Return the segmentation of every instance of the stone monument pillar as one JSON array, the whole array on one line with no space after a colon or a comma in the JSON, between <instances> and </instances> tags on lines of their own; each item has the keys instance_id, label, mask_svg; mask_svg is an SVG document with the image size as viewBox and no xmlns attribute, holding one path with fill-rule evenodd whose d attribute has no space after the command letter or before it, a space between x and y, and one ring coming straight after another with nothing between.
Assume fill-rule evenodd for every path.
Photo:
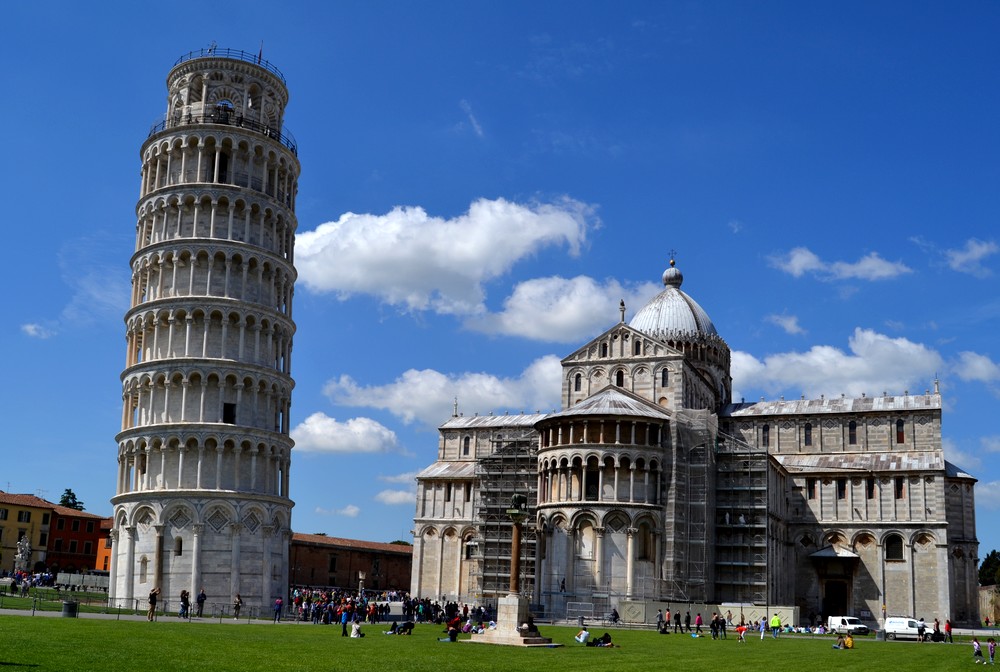
<instances>
[{"instance_id":1,"label":"stone monument pillar","mask_svg":"<svg viewBox=\"0 0 1000 672\"><path fill-rule=\"evenodd\" d=\"M511 499L511 508L506 511L512 522L512 542L510 579L508 595L499 599L497 611L496 628L472 636L472 642L517 646L553 646L551 638L541 637L531 618L529 599L520 594L520 576L521 532L524 521L527 516L527 496L520 494L514 494Z\"/></svg>"}]
</instances>

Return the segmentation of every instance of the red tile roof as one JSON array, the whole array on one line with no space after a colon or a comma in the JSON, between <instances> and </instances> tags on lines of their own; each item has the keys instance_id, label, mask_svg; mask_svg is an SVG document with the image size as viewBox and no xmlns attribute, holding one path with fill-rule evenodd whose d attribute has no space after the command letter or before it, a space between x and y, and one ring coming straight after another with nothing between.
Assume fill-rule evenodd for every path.
<instances>
[{"instance_id":1,"label":"red tile roof","mask_svg":"<svg viewBox=\"0 0 1000 672\"><path fill-rule=\"evenodd\" d=\"M412 546L406 545L382 543L333 537L315 534L293 533L292 539L293 543L314 544L328 546L333 546L363 550L376 551L401 554L412 555Z\"/></svg>"},{"instance_id":2,"label":"red tile roof","mask_svg":"<svg viewBox=\"0 0 1000 672\"><path fill-rule=\"evenodd\" d=\"M62 506L57 504L52 506L53 511L60 516L97 519L102 519L105 517L100 515Z\"/></svg>"},{"instance_id":3,"label":"red tile roof","mask_svg":"<svg viewBox=\"0 0 1000 672\"><path fill-rule=\"evenodd\" d=\"M24 506L40 508L52 509L55 505L34 495L26 494L16 494L0 491L0 504L7 504L17 506Z\"/></svg>"}]
</instances>

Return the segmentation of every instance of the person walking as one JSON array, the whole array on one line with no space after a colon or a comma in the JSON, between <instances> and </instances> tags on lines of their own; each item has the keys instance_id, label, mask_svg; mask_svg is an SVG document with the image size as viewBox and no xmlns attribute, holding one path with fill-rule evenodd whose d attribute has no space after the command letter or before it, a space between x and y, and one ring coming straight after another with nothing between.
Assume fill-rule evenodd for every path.
<instances>
[{"instance_id":1,"label":"person walking","mask_svg":"<svg viewBox=\"0 0 1000 672\"><path fill-rule=\"evenodd\" d=\"M204 587L202 587L196 599L197 607L197 617L201 618L203 615L204 606L207 599L207 596L205 592Z\"/></svg>"},{"instance_id":2,"label":"person walking","mask_svg":"<svg viewBox=\"0 0 1000 672\"><path fill-rule=\"evenodd\" d=\"M945 626L945 638L948 643L953 643L952 632L952 625L950 619L946 619Z\"/></svg>"},{"instance_id":3,"label":"person walking","mask_svg":"<svg viewBox=\"0 0 1000 672\"><path fill-rule=\"evenodd\" d=\"M658 633L662 634L664 629L663 625L664 623L664 616L662 610L658 608L656 616L656 629Z\"/></svg>"},{"instance_id":4,"label":"person walking","mask_svg":"<svg viewBox=\"0 0 1000 672\"><path fill-rule=\"evenodd\" d=\"M147 620L151 622L155 619L157 601L160 593L160 587L155 587L150 592L148 596L148 605Z\"/></svg>"},{"instance_id":5,"label":"person walking","mask_svg":"<svg viewBox=\"0 0 1000 672\"><path fill-rule=\"evenodd\" d=\"M674 615L674 632L676 635L679 631L682 632L681 627L681 615L679 609Z\"/></svg>"},{"instance_id":6,"label":"person walking","mask_svg":"<svg viewBox=\"0 0 1000 672\"><path fill-rule=\"evenodd\" d=\"M772 634L772 639L778 639L778 634L781 628L781 620L779 615L776 612L772 617L770 623Z\"/></svg>"},{"instance_id":7,"label":"person walking","mask_svg":"<svg viewBox=\"0 0 1000 672\"><path fill-rule=\"evenodd\" d=\"M180 596L180 607L178 615L179 618L190 618L190 600L189 593L186 589L181 591Z\"/></svg>"},{"instance_id":8,"label":"person walking","mask_svg":"<svg viewBox=\"0 0 1000 672\"><path fill-rule=\"evenodd\" d=\"M273 610L274 608L274 615L273 622L276 623L280 622L281 618L281 614L283 605L283 601L280 597L275 600Z\"/></svg>"},{"instance_id":9,"label":"person walking","mask_svg":"<svg viewBox=\"0 0 1000 672\"><path fill-rule=\"evenodd\" d=\"M234 599L233 606L234 620L238 620L243 603L243 602L239 593L237 593Z\"/></svg>"}]
</instances>

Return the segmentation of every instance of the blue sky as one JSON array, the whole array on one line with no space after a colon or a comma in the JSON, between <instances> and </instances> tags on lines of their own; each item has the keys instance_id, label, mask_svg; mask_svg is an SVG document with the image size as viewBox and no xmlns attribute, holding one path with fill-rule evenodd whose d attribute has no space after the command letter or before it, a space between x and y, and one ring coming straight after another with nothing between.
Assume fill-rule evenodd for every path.
<instances>
[{"instance_id":1,"label":"blue sky","mask_svg":"<svg viewBox=\"0 0 1000 672\"><path fill-rule=\"evenodd\" d=\"M163 3L15 3L5 9L0 127L5 129L0 175L4 193L6 322L0 334L8 360L0 399L6 431L1 489L56 499L69 486L93 513L110 514L121 407L120 385L141 144L166 107L165 75L179 55L211 45L262 52L287 76L291 97L285 120L300 148L293 407L292 523L296 531L383 541L410 537L415 474L436 459L437 426L450 416L455 398L464 414L553 410L558 406L559 359L616 322L622 297L630 316L657 292L672 249L685 276L684 290L702 305L732 349L737 399L923 392L939 377L943 396L946 457L975 475L981 555L1000 545L1000 430L994 420L1000 392L1000 232L1000 86L1000 5L993 3L408 2L268 3L222 1L192 5L192 16L177 16Z\"/></svg>"}]
</instances>

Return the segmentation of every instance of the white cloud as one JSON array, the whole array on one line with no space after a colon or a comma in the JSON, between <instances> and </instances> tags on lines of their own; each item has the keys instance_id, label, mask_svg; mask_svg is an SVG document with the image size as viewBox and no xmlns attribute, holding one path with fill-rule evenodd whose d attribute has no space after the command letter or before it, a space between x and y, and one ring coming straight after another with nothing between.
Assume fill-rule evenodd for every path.
<instances>
[{"instance_id":1,"label":"white cloud","mask_svg":"<svg viewBox=\"0 0 1000 672\"><path fill-rule=\"evenodd\" d=\"M320 507L316 507L315 513L322 515L329 515L356 518L362 509L354 505L350 504L342 508L330 510Z\"/></svg>"},{"instance_id":2,"label":"white cloud","mask_svg":"<svg viewBox=\"0 0 1000 672\"><path fill-rule=\"evenodd\" d=\"M470 104L464 99L462 99L459 104L462 110L466 113L468 121L477 136L481 138L484 137L484 132L480 124L472 112Z\"/></svg>"},{"instance_id":3,"label":"white cloud","mask_svg":"<svg viewBox=\"0 0 1000 672\"><path fill-rule=\"evenodd\" d=\"M416 494L412 491L390 490L383 490L375 495L375 500L388 505L415 504L416 500Z\"/></svg>"},{"instance_id":4,"label":"white cloud","mask_svg":"<svg viewBox=\"0 0 1000 672\"><path fill-rule=\"evenodd\" d=\"M106 231L99 231L87 236L69 241L60 248L58 256L62 279L72 288L72 296L60 315L60 322L77 325L101 322L108 318L120 319L128 308L131 288L127 267L121 265L116 253L121 242L120 238Z\"/></svg>"},{"instance_id":5,"label":"white cloud","mask_svg":"<svg viewBox=\"0 0 1000 672\"><path fill-rule=\"evenodd\" d=\"M629 289L612 280L603 285L586 276L579 276L571 279L552 277L534 279L519 283L505 301L503 312L471 317L464 322L466 327L480 332L517 336L538 340L566 343L576 343L599 332L620 319L619 301L625 300L626 306L642 307L663 288L652 283L645 283Z\"/></svg>"},{"instance_id":6,"label":"white cloud","mask_svg":"<svg viewBox=\"0 0 1000 672\"><path fill-rule=\"evenodd\" d=\"M412 484L415 480L418 472L412 471L390 476L382 475L377 477L380 481L391 483L401 483Z\"/></svg>"},{"instance_id":7,"label":"white cloud","mask_svg":"<svg viewBox=\"0 0 1000 672\"><path fill-rule=\"evenodd\" d=\"M737 234L741 232L744 228L743 224L740 220L733 219L728 222L728 226L733 234Z\"/></svg>"},{"instance_id":8,"label":"white cloud","mask_svg":"<svg viewBox=\"0 0 1000 672\"><path fill-rule=\"evenodd\" d=\"M297 235L296 243L298 279L314 293L334 292L342 299L357 293L367 293L410 311L432 310L442 314L473 315L485 312L483 283L508 272L514 264L548 246L565 245L572 256L578 255L591 225L595 225L592 207L566 197L557 203L524 205L507 201L479 199L471 204L467 213L451 219L430 216L420 207L398 207L383 215L346 213L338 219Z\"/></svg>"},{"instance_id":9,"label":"white cloud","mask_svg":"<svg viewBox=\"0 0 1000 672\"><path fill-rule=\"evenodd\" d=\"M994 435L995 436L981 437L980 442L983 449L990 452L1000 452L1000 436Z\"/></svg>"},{"instance_id":10,"label":"white cloud","mask_svg":"<svg viewBox=\"0 0 1000 672\"><path fill-rule=\"evenodd\" d=\"M562 372L560 360L552 354L534 361L516 378L502 378L485 373L465 373L457 375L447 375L434 370L408 370L392 383L379 386L362 386L349 376L344 375L337 379L328 381L323 390L334 404L379 409L391 412L408 423L418 421L434 429L452 416L454 399L458 398L460 412L466 415L504 410L534 412L538 410L546 412L558 407Z\"/></svg>"},{"instance_id":11,"label":"white cloud","mask_svg":"<svg viewBox=\"0 0 1000 672\"><path fill-rule=\"evenodd\" d=\"M878 280L894 278L913 271L901 262L891 262L883 259L875 252L870 253L859 260L851 263L842 261L828 262L823 260L807 248L797 247L784 255L771 257L769 261L772 267L779 269L797 278L809 273L814 275L820 279L829 281L854 279L863 280Z\"/></svg>"},{"instance_id":12,"label":"white cloud","mask_svg":"<svg viewBox=\"0 0 1000 672\"><path fill-rule=\"evenodd\" d=\"M980 507L987 510L1000 510L1000 481L993 481L989 482L980 482L976 484L975 490L975 494L977 509Z\"/></svg>"},{"instance_id":13,"label":"white cloud","mask_svg":"<svg viewBox=\"0 0 1000 672\"><path fill-rule=\"evenodd\" d=\"M318 411L309 416L291 431L291 436L295 442L297 451L325 453L375 453L396 452L400 450L396 433L370 418L354 418L342 423Z\"/></svg>"},{"instance_id":14,"label":"white cloud","mask_svg":"<svg viewBox=\"0 0 1000 672\"><path fill-rule=\"evenodd\" d=\"M968 351L964 351L958 354L958 360L952 367L960 379L967 382L972 381L991 383L1000 380L1000 366L984 355Z\"/></svg>"},{"instance_id":15,"label":"white cloud","mask_svg":"<svg viewBox=\"0 0 1000 672\"><path fill-rule=\"evenodd\" d=\"M1000 247L994 241L981 241L977 239L968 239L963 249L951 249L945 250L945 257L950 268L956 271L966 273L982 278L991 275L991 270L981 265L984 259L1000 251Z\"/></svg>"},{"instance_id":16,"label":"white cloud","mask_svg":"<svg viewBox=\"0 0 1000 672\"><path fill-rule=\"evenodd\" d=\"M797 316L771 314L773 315L766 316L765 320L778 326L789 334L796 335L805 334L806 330L799 325Z\"/></svg>"},{"instance_id":17,"label":"white cloud","mask_svg":"<svg viewBox=\"0 0 1000 672\"><path fill-rule=\"evenodd\" d=\"M20 328L23 333L33 338L46 339L56 334L56 332L36 323L22 324Z\"/></svg>"},{"instance_id":18,"label":"white cloud","mask_svg":"<svg viewBox=\"0 0 1000 672\"><path fill-rule=\"evenodd\" d=\"M865 329L857 328L849 340L849 353L830 345L815 346L805 352L793 352L770 355L761 360L747 353L734 352L732 356L732 373L735 389L764 391L769 394L787 393L796 396L801 392L808 398L817 398L822 394L829 397L844 394L853 397L880 394L884 391L897 394L910 390L914 393L925 388L943 366L943 360L936 351L904 338L893 338Z\"/></svg>"},{"instance_id":19,"label":"white cloud","mask_svg":"<svg viewBox=\"0 0 1000 672\"><path fill-rule=\"evenodd\" d=\"M972 452L963 450L956 445L951 439L945 438L942 441L942 445L946 459L956 465L966 470L970 470L979 469L982 465L982 461L979 456Z\"/></svg>"},{"instance_id":20,"label":"white cloud","mask_svg":"<svg viewBox=\"0 0 1000 672\"><path fill-rule=\"evenodd\" d=\"M99 324L105 324L110 320L119 320L129 307L130 283L127 267L119 264L120 238L105 231L98 231L89 235L66 241L58 250L58 263L62 280L70 290L69 298L57 317L46 320L47 325L34 322L21 325L21 331L30 337L44 339L54 337L60 333L62 325L71 324L76 328Z\"/></svg>"}]
</instances>

